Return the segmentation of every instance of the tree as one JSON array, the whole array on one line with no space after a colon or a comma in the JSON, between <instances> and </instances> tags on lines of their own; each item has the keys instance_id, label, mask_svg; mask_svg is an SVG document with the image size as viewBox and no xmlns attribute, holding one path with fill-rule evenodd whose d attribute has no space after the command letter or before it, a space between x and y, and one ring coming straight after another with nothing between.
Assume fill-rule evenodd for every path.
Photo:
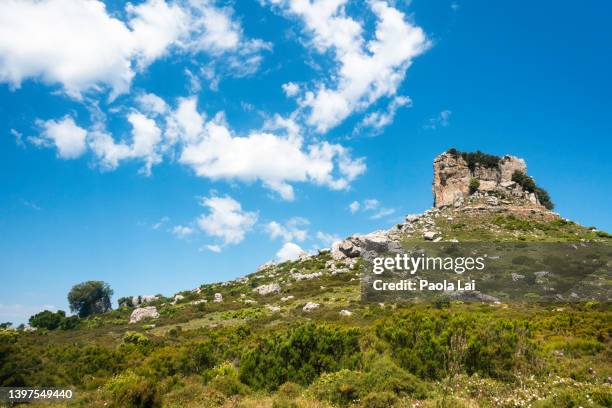
<instances>
[{"instance_id":1,"label":"tree","mask_svg":"<svg viewBox=\"0 0 612 408\"><path fill-rule=\"evenodd\" d=\"M30 326L37 328L42 328L50 330L53 330L59 327L60 324L65 317L65 311L60 310L55 313L48 310L45 310L41 312L30 317L29 322Z\"/></svg>"},{"instance_id":2,"label":"tree","mask_svg":"<svg viewBox=\"0 0 612 408\"><path fill-rule=\"evenodd\" d=\"M479 189L480 185L480 183L478 179L474 177L472 177L469 184L469 188L470 194L474 194Z\"/></svg>"},{"instance_id":3,"label":"tree","mask_svg":"<svg viewBox=\"0 0 612 408\"><path fill-rule=\"evenodd\" d=\"M80 318L89 316L93 314L101 314L111 309L111 298L113 291L107 283L100 281L87 281L73 286L68 295L68 300L71 311L76 312Z\"/></svg>"},{"instance_id":4,"label":"tree","mask_svg":"<svg viewBox=\"0 0 612 408\"><path fill-rule=\"evenodd\" d=\"M12 322L3 322L5 323L0 323L0 329L7 329L11 327L12 326Z\"/></svg>"}]
</instances>

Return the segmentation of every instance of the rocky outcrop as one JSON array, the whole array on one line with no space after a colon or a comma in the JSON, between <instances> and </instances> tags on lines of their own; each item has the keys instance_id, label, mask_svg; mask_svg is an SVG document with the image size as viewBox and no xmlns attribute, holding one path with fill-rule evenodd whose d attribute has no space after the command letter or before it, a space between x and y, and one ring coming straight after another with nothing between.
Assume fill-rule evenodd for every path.
<instances>
[{"instance_id":1,"label":"rocky outcrop","mask_svg":"<svg viewBox=\"0 0 612 408\"><path fill-rule=\"evenodd\" d=\"M491 192L497 190L510 190L521 193L522 189L512 181L512 175L516 170L526 174L527 168L524 160L514 156L507 155L497 159L497 165L493 164L489 161L485 163L468 163L461 154L447 152L437 156L434 161L434 170L433 191L435 207L454 206L456 207L462 205L464 200L471 194L470 187L470 182L474 179L478 181L477 192ZM532 199L527 194L524 198ZM532 198L537 202L537 198Z\"/></svg>"},{"instance_id":2,"label":"rocky outcrop","mask_svg":"<svg viewBox=\"0 0 612 408\"><path fill-rule=\"evenodd\" d=\"M252 290L260 295L266 295L274 293L280 293L281 288L279 284L275 283L270 283L272 284L267 284L256 287L258 288L256 288Z\"/></svg>"},{"instance_id":3,"label":"rocky outcrop","mask_svg":"<svg viewBox=\"0 0 612 408\"><path fill-rule=\"evenodd\" d=\"M147 318L156 319L160 316L155 306L144 307L135 309L131 314L129 323L132 324L136 323L142 320Z\"/></svg>"}]
</instances>

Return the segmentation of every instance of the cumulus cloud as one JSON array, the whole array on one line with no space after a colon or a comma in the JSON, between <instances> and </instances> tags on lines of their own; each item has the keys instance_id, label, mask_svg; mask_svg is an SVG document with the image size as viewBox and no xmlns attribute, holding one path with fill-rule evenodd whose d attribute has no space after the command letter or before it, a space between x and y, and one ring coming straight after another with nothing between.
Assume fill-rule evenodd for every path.
<instances>
[{"instance_id":1,"label":"cumulus cloud","mask_svg":"<svg viewBox=\"0 0 612 408\"><path fill-rule=\"evenodd\" d=\"M354 201L349 205L349 209L351 213L355 213L358 211L360 207L360 203L358 201Z\"/></svg>"},{"instance_id":2,"label":"cumulus cloud","mask_svg":"<svg viewBox=\"0 0 612 408\"><path fill-rule=\"evenodd\" d=\"M283 10L290 15L299 17L303 21L306 32L312 37L312 44L319 53L333 52L338 65L337 71L333 77L332 87L328 81L319 82L298 101L301 107L309 109L307 122L322 134L337 125L355 111L363 110L382 97L395 95L398 87L413 59L428 49L430 44L423 30L408 20L404 14L384 1L368 1L370 10L376 18L376 26L373 38L365 41L363 25L347 15L345 8L347 0L341 0L330 2L318 1L314 2L299 0L274 0L270 3L280 5Z\"/></svg>"},{"instance_id":3,"label":"cumulus cloud","mask_svg":"<svg viewBox=\"0 0 612 408\"><path fill-rule=\"evenodd\" d=\"M54 146L57 150L58 156L63 159L74 159L80 157L86 150L86 143L87 131L76 125L73 118L69 116L67 116L57 121L53 120L43 121L37 121L37 124L43 129L39 137L30 137L29 141L34 144L40 146Z\"/></svg>"},{"instance_id":4,"label":"cumulus cloud","mask_svg":"<svg viewBox=\"0 0 612 408\"><path fill-rule=\"evenodd\" d=\"M338 144L332 144L325 141L306 144L299 132L299 127L290 120L277 118L277 132L263 130L250 132L245 136L235 136L221 117L213 118L207 122L195 109L195 101L190 100L181 103L170 126L170 138L185 142L178 161L191 167L198 176L216 179L236 179L248 182L258 180L262 181L265 186L275 191L285 200L294 200L293 182L309 182L336 190L345 189L357 177L364 172L366 167L363 158L353 159L346 148ZM285 132L278 132L279 128L284 128Z\"/></svg>"},{"instance_id":5,"label":"cumulus cloud","mask_svg":"<svg viewBox=\"0 0 612 408\"><path fill-rule=\"evenodd\" d=\"M209 210L208 214L203 214L197 219L197 223L201 230L213 237L220 239L224 245L235 244L239 244L244 238L246 233L251 230L256 222L258 217L257 213L253 212L244 211L239 202L228 196L212 196L201 198L201 205Z\"/></svg>"},{"instance_id":6,"label":"cumulus cloud","mask_svg":"<svg viewBox=\"0 0 612 408\"><path fill-rule=\"evenodd\" d=\"M292 242L286 242L280 249L276 254L276 257L279 262L289 261L298 259L300 255L302 255L306 253L300 246Z\"/></svg>"},{"instance_id":7,"label":"cumulus cloud","mask_svg":"<svg viewBox=\"0 0 612 408\"><path fill-rule=\"evenodd\" d=\"M215 253L219 253L222 252L222 249L220 245L210 244L209 245L205 245L202 249L205 249Z\"/></svg>"},{"instance_id":8,"label":"cumulus cloud","mask_svg":"<svg viewBox=\"0 0 612 408\"><path fill-rule=\"evenodd\" d=\"M290 82L289 82L282 85L282 88L286 96L291 97L297 95L299 91L299 87L296 83Z\"/></svg>"},{"instance_id":9,"label":"cumulus cloud","mask_svg":"<svg viewBox=\"0 0 612 408\"><path fill-rule=\"evenodd\" d=\"M136 97L137 104L146 114L133 108L126 117L132 129L130 138L116 138L104 129L104 123L96 123L87 131L75 125L73 119L68 117L63 120L83 140L87 139L87 144L102 169L113 170L124 160L141 160L144 164L140 172L150 176L153 166L161 162L164 157L177 158L178 162L190 167L196 175L214 180L242 181L249 182L260 181L265 187L274 191L284 200L293 200L295 196L293 182L307 182L337 190L347 189L351 182L367 169L363 158L353 158L349 150L341 145L322 141L306 142L301 134L301 127L291 118L284 118L277 115L265 123L262 129L249 132L243 136L235 135L221 112L210 118L198 111L196 97L180 98L175 109L170 109L162 99L152 94L147 94ZM49 144L46 136L32 141L38 144ZM55 128L58 122L48 121L48 127ZM85 150L85 145L81 145L80 154ZM70 151L66 155L77 153Z\"/></svg>"},{"instance_id":10,"label":"cumulus cloud","mask_svg":"<svg viewBox=\"0 0 612 408\"><path fill-rule=\"evenodd\" d=\"M285 241L294 241L303 242L308 236L308 232L304 227L310 223L307 219L300 217L293 217L283 224L273 221L266 224L264 228L272 239L281 238Z\"/></svg>"},{"instance_id":11,"label":"cumulus cloud","mask_svg":"<svg viewBox=\"0 0 612 408\"><path fill-rule=\"evenodd\" d=\"M149 0L137 5L127 3L125 10L127 19L123 21L109 14L104 3L98 0L5 0L0 3L0 82L5 82L17 89L24 80L31 78L39 79L48 84L60 84L68 95L80 99L83 92L110 88L112 97L127 92L136 73L174 49L189 53L207 52L216 56L233 51L228 64L252 66L259 50L265 48L266 44L258 40L244 40L240 25L231 19L231 8L216 8L211 2Z\"/></svg>"}]
</instances>

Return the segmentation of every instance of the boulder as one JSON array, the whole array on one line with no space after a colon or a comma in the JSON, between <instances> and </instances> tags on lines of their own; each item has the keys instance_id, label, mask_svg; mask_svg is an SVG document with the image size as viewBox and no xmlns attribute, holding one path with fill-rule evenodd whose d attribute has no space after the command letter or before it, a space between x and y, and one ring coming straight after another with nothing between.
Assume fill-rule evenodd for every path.
<instances>
[{"instance_id":1,"label":"boulder","mask_svg":"<svg viewBox=\"0 0 612 408\"><path fill-rule=\"evenodd\" d=\"M279 284L275 283L270 283L272 284L267 284L259 286L252 291L256 292L260 295L267 295L273 293L280 293L281 288Z\"/></svg>"},{"instance_id":2,"label":"boulder","mask_svg":"<svg viewBox=\"0 0 612 408\"><path fill-rule=\"evenodd\" d=\"M308 302L303 308L302 310L305 312L309 312L313 310L318 309L320 306L320 304L312 302Z\"/></svg>"},{"instance_id":3,"label":"boulder","mask_svg":"<svg viewBox=\"0 0 612 408\"><path fill-rule=\"evenodd\" d=\"M137 323L142 320L148 318L155 319L159 318L159 313L155 306L148 306L146 307L138 308L134 310L131 314L129 323L132 324Z\"/></svg>"},{"instance_id":4,"label":"boulder","mask_svg":"<svg viewBox=\"0 0 612 408\"><path fill-rule=\"evenodd\" d=\"M437 238L441 236L440 235L438 232L434 231L425 230L423 233L423 237L424 239L429 241L433 241Z\"/></svg>"},{"instance_id":5,"label":"boulder","mask_svg":"<svg viewBox=\"0 0 612 408\"><path fill-rule=\"evenodd\" d=\"M215 303L219 303L223 301L223 297L221 293L215 293L214 296L214 301Z\"/></svg>"},{"instance_id":6,"label":"boulder","mask_svg":"<svg viewBox=\"0 0 612 408\"><path fill-rule=\"evenodd\" d=\"M352 316L353 313L351 311L344 309L339 312L339 314L342 316Z\"/></svg>"}]
</instances>

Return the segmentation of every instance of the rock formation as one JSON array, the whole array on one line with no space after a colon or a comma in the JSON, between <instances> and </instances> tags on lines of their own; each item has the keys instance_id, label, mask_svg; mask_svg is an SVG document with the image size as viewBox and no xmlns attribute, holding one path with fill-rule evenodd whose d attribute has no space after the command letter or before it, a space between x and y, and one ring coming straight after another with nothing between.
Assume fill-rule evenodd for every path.
<instances>
[{"instance_id":1,"label":"rock formation","mask_svg":"<svg viewBox=\"0 0 612 408\"><path fill-rule=\"evenodd\" d=\"M159 318L159 313L155 306L144 307L135 309L131 314L129 323L132 324L136 323L146 318L150 318L155 319Z\"/></svg>"},{"instance_id":2,"label":"rock formation","mask_svg":"<svg viewBox=\"0 0 612 408\"><path fill-rule=\"evenodd\" d=\"M515 196L529 199L532 203L537 204L536 196L525 192L512 179L514 172L518 171L526 174L527 168L525 161L517 157L508 155L498 158L494 156L488 156L488 161L478 162L478 158L470 164L460 152L450 151L438 155L433 162L434 170L433 191L435 207L458 206L462 204L465 198L475 192L470 190L470 183L476 179L477 191L486 193L501 190L511 193Z\"/></svg>"}]
</instances>

